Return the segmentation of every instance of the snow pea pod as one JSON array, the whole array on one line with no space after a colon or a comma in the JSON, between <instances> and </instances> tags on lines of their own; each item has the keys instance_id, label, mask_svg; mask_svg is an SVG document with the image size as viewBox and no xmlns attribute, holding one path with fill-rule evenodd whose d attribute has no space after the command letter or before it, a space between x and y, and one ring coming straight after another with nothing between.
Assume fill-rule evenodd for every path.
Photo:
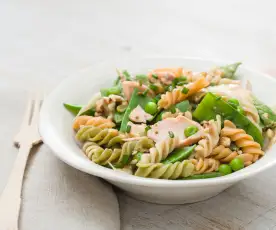
<instances>
[{"instance_id":1,"label":"snow pea pod","mask_svg":"<svg viewBox=\"0 0 276 230\"><path fill-rule=\"evenodd\" d=\"M65 104L63 104L66 109L74 115L76 116L79 112L82 109L83 105L78 105L63 103ZM93 116L95 114L95 110L91 108L92 109L87 110L80 114L81 115L89 115Z\"/></svg>"},{"instance_id":2,"label":"snow pea pod","mask_svg":"<svg viewBox=\"0 0 276 230\"><path fill-rule=\"evenodd\" d=\"M275 128L276 126L276 115L272 109L256 98L253 98L253 102L263 123L265 128Z\"/></svg>"},{"instance_id":3,"label":"snow pea pod","mask_svg":"<svg viewBox=\"0 0 276 230\"><path fill-rule=\"evenodd\" d=\"M166 159L161 162L165 164L171 163L174 163L178 161L181 161L188 158L192 153L196 145L192 145L194 146L190 146L182 148L176 149L171 153L170 154Z\"/></svg>"},{"instance_id":4,"label":"snow pea pod","mask_svg":"<svg viewBox=\"0 0 276 230\"><path fill-rule=\"evenodd\" d=\"M193 114L193 116L196 120L201 121L215 119L218 114L222 116L223 119L232 121L238 128L244 129L246 133L252 136L256 142L258 142L262 147L263 145L263 138L261 130L245 116L236 110L236 109L226 102L219 97L211 93L207 93L203 99L197 107Z\"/></svg>"},{"instance_id":5,"label":"snow pea pod","mask_svg":"<svg viewBox=\"0 0 276 230\"><path fill-rule=\"evenodd\" d=\"M218 177L222 176L222 174L218 172L213 172L211 173L200 174L189 176L190 177L181 178L181 180L188 180L201 179L205 179Z\"/></svg>"},{"instance_id":6,"label":"snow pea pod","mask_svg":"<svg viewBox=\"0 0 276 230\"><path fill-rule=\"evenodd\" d=\"M149 97L138 93L139 92L137 88L136 87L133 91L132 95L127 108L126 108L122 121L120 129L121 132L126 132L127 128L127 125L129 121L129 116L133 109L134 109L139 105L144 109L146 104L153 101L153 99Z\"/></svg>"},{"instance_id":7,"label":"snow pea pod","mask_svg":"<svg viewBox=\"0 0 276 230\"><path fill-rule=\"evenodd\" d=\"M228 64L230 65L221 66L220 69L221 70L223 71L223 76L221 77L225 78L228 78L233 79L238 67L243 63L239 62L236 62L238 63Z\"/></svg>"}]
</instances>

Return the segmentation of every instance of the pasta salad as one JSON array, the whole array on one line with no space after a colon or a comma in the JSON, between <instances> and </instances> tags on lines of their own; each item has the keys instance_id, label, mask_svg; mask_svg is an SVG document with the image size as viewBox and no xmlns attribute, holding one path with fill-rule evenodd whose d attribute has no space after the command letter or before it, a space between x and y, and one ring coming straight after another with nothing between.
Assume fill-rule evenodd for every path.
<instances>
[{"instance_id":1,"label":"pasta salad","mask_svg":"<svg viewBox=\"0 0 276 230\"><path fill-rule=\"evenodd\" d=\"M226 66L216 67L206 72L195 72L182 68L164 68L152 70L145 74L131 74L125 70L117 70L117 78L111 88L103 88L86 106L63 104L67 109L75 115L72 125L76 141L80 144L85 155L93 162L116 171L122 171L136 176L160 179L201 179L222 176L241 170L259 160L276 140L276 115L274 111L255 97L251 90L250 84L243 88L241 81L236 78L236 71L241 63L236 63Z\"/></svg>"}]
</instances>

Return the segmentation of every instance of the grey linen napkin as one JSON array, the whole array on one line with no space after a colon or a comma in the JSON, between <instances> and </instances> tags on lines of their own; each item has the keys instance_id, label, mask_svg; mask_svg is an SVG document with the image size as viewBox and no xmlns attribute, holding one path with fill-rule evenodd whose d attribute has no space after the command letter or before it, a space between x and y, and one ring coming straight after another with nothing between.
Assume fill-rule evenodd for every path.
<instances>
[{"instance_id":1,"label":"grey linen napkin","mask_svg":"<svg viewBox=\"0 0 276 230\"><path fill-rule=\"evenodd\" d=\"M120 225L119 208L117 198L110 185L93 176L83 173L65 164L55 157L45 145L43 145L31 154L25 177L22 208L20 222L20 229L25 230L59 230L63 229L70 230L95 230L120 230Z\"/></svg>"}]
</instances>

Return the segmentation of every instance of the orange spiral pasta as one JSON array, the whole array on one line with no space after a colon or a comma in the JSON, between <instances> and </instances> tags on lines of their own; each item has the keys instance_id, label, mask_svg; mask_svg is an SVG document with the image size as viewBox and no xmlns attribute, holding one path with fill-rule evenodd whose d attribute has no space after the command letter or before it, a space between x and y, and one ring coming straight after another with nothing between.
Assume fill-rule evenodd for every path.
<instances>
[{"instance_id":1,"label":"orange spiral pasta","mask_svg":"<svg viewBox=\"0 0 276 230\"><path fill-rule=\"evenodd\" d=\"M73 123L73 129L75 130L79 130L81 126L85 125L88 126L88 125L91 126L102 128L102 129L107 128L111 128L115 127L115 124L109 119L107 119L103 117L95 117L89 116L83 115L85 116L80 116L76 117Z\"/></svg>"},{"instance_id":2,"label":"orange spiral pasta","mask_svg":"<svg viewBox=\"0 0 276 230\"><path fill-rule=\"evenodd\" d=\"M223 163L227 163L229 162L238 156L238 153L235 151L233 151L229 148L224 147L223 145L218 145L220 146L215 147L210 155L213 158L217 160L218 160Z\"/></svg>"},{"instance_id":3,"label":"orange spiral pasta","mask_svg":"<svg viewBox=\"0 0 276 230\"><path fill-rule=\"evenodd\" d=\"M260 156L264 155L264 153L261 148L260 144L254 141L253 137L249 135L242 129L236 128L236 127L231 121L227 120L225 121L224 122L224 127L221 132L221 136L225 136L230 138L239 148L241 148L243 154L251 154L252 156L252 161L254 162L259 159Z\"/></svg>"},{"instance_id":4,"label":"orange spiral pasta","mask_svg":"<svg viewBox=\"0 0 276 230\"><path fill-rule=\"evenodd\" d=\"M194 173L192 174L197 174L208 173L213 172L218 170L220 163L218 160L211 158L201 158L199 159L191 159L191 161L195 166Z\"/></svg>"},{"instance_id":5,"label":"orange spiral pasta","mask_svg":"<svg viewBox=\"0 0 276 230\"><path fill-rule=\"evenodd\" d=\"M203 77L192 83L190 83L185 86L181 87L180 86L174 89L170 92L169 91L162 95L161 98L158 103L159 108L162 108L167 109L172 105L176 104L184 100L188 97L192 95L197 92L203 88L207 87L209 84L209 82ZM186 92L183 93L183 91L184 87L188 88L187 89Z\"/></svg>"}]
</instances>

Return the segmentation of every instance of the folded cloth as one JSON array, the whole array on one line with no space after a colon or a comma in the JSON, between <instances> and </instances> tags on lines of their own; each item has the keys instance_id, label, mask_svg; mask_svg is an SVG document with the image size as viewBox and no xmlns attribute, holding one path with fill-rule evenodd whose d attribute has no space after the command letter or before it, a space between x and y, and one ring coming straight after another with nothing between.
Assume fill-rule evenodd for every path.
<instances>
[{"instance_id":1,"label":"folded cloth","mask_svg":"<svg viewBox=\"0 0 276 230\"><path fill-rule=\"evenodd\" d=\"M65 164L55 157L45 145L42 145L37 152L34 150L30 157L25 176L23 192L23 199L19 225L21 230L60 230L64 229L69 230L120 230L120 225L119 208L117 198L110 185L100 179L81 172Z\"/></svg>"}]
</instances>

